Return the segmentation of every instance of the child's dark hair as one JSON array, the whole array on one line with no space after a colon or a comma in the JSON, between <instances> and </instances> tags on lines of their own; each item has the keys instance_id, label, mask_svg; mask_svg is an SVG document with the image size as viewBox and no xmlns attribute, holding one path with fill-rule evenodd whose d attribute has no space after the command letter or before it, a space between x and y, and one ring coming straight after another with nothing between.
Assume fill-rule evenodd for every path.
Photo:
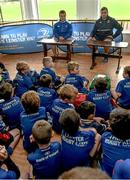
<instances>
[{"instance_id":1,"label":"child's dark hair","mask_svg":"<svg viewBox=\"0 0 130 180\"><path fill-rule=\"evenodd\" d=\"M80 123L80 117L77 112L73 109L67 109L63 111L60 117L59 121L61 125L61 126L65 132L66 132L71 136L76 135L74 134L78 131Z\"/></svg>"},{"instance_id":2,"label":"child's dark hair","mask_svg":"<svg viewBox=\"0 0 130 180\"><path fill-rule=\"evenodd\" d=\"M77 111L82 119L88 119L88 117L89 115L94 114L95 110L95 104L91 102L87 101L84 101L84 103L83 101L77 109Z\"/></svg>"},{"instance_id":3,"label":"child's dark hair","mask_svg":"<svg viewBox=\"0 0 130 180\"><path fill-rule=\"evenodd\" d=\"M38 144L48 144L50 141L52 134L52 129L51 125L46 121L44 120L40 120L38 121L33 125L32 132L33 136L35 140Z\"/></svg>"},{"instance_id":4,"label":"child's dark hair","mask_svg":"<svg viewBox=\"0 0 130 180\"><path fill-rule=\"evenodd\" d=\"M11 98L13 89L12 85L9 83L5 82L2 86L0 90L1 90L0 95L1 98L5 100L9 100Z\"/></svg>"},{"instance_id":5,"label":"child's dark hair","mask_svg":"<svg viewBox=\"0 0 130 180\"><path fill-rule=\"evenodd\" d=\"M64 10L60 10L59 12L59 16L61 14L65 14L66 16L66 11Z\"/></svg>"},{"instance_id":6,"label":"child's dark hair","mask_svg":"<svg viewBox=\"0 0 130 180\"><path fill-rule=\"evenodd\" d=\"M67 99L71 100L72 98L76 97L76 96L78 92L78 91L74 86L69 84L66 84L62 86L59 91L60 98L63 100Z\"/></svg>"},{"instance_id":7,"label":"child's dark hair","mask_svg":"<svg viewBox=\"0 0 130 180\"><path fill-rule=\"evenodd\" d=\"M0 67L3 71L7 71L7 68L6 70L5 66L1 61L0 63Z\"/></svg>"},{"instance_id":8,"label":"child's dark hair","mask_svg":"<svg viewBox=\"0 0 130 180\"><path fill-rule=\"evenodd\" d=\"M49 74L45 74L41 76L40 79L40 85L43 87L49 87L52 82L52 78Z\"/></svg>"},{"instance_id":9,"label":"child's dark hair","mask_svg":"<svg viewBox=\"0 0 130 180\"><path fill-rule=\"evenodd\" d=\"M124 72L128 74L129 78L130 76L130 66L125 66L124 68Z\"/></svg>"},{"instance_id":10,"label":"child's dark hair","mask_svg":"<svg viewBox=\"0 0 130 180\"><path fill-rule=\"evenodd\" d=\"M107 88L107 83L105 79L100 77L101 78L97 78L95 84L95 89L96 89L98 93L104 93L104 92Z\"/></svg>"},{"instance_id":11,"label":"child's dark hair","mask_svg":"<svg viewBox=\"0 0 130 180\"><path fill-rule=\"evenodd\" d=\"M108 13L108 8L106 7L102 7L100 11L107 11Z\"/></svg>"},{"instance_id":12,"label":"child's dark hair","mask_svg":"<svg viewBox=\"0 0 130 180\"><path fill-rule=\"evenodd\" d=\"M37 112L39 108L40 104L40 99L38 95L35 91L30 91L26 92L22 95L21 100L22 103L26 113L28 114L32 114Z\"/></svg>"},{"instance_id":13,"label":"child's dark hair","mask_svg":"<svg viewBox=\"0 0 130 180\"><path fill-rule=\"evenodd\" d=\"M112 131L113 135L120 139L125 140L130 139L130 113L126 110L119 108L117 108L113 110L110 114L110 126L112 129Z\"/></svg>"}]
</instances>

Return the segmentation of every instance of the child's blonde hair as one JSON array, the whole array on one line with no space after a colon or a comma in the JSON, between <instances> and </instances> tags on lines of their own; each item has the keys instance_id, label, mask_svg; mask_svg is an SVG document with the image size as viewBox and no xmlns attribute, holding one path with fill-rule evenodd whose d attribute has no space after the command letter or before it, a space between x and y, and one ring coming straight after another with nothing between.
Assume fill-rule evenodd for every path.
<instances>
[{"instance_id":1,"label":"child's blonde hair","mask_svg":"<svg viewBox=\"0 0 130 180\"><path fill-rule=\"evenodd\" d=\"M76 97L77 93L78 95L78 91L73 85L67 84L65 85L64 85L60 88L59 93L61 99L63 100L67 99L71 100L72 98Z\"/></svg>"},{"instance_id":2,"label":"child's blonde hair","mask_svg":"<svg viewBox=\"0 0 130 180\"><path fill-rule=\"evenodd\" d=\"M76 67L79 68L79 64L77 62L71 61L72 62L69 62L67 67L69 74L72 70L73 72Z\"/></svg>"},{"instance_id":3,"label":"child's blonde hair","mask_svg":"<svg viewBox=\"0 0 130 180\"><path fill-rule=\"evenodd\" d=\"M16 64L16 69L19 73L20 72L25 69L28 68L29 68L28 62L27 64L25 61L21 61Z\"/></svg>"},{"instance_id":4,"label":"child's blonde hair","mask_svg":"<svg viewBox=\"0 0 130 180\"><path fill-rule=\"evenodd\" d=\"M46 67L47 64L52 62L52 57L48 56L46 57L44 57L43 60L43 65Z\"/></svg>"}]
</instances>

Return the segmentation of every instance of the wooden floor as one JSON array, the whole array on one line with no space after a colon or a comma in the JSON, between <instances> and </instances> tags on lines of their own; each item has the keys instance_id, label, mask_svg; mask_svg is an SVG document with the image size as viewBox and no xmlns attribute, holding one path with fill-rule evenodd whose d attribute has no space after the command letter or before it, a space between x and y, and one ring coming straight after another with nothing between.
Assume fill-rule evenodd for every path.
<instances>
[{"instance_id":1,"label":"wooden floor","mask_svg":"<svg viewBox=\"0 0 130 180\"><path fill-rule=\"evenodd\" d=\"M125 54L124 53L123 58L121 61L121 68L119 74L117 74L115 73L117 66L117 59L109 59L109 62L107 63L103 63L103 59L101 58L97 58L97 65L94 70L90 70L91 60L91 55L89 54L73 54L72 56L72 60L77 61L80 65L80 74L84 75L85 76L91 81L94 75L99 74L106 74L109 76L110 76L112 83L112 89L113 91L117 83L122 77L123 67L127 65L130 65L130 56L128 53L127 55ZM32 54L12 55L4 55L0 54L0 61L5 63L6 67L9 71L11 78L14 78L16 71L15 66L16 68L16 63L22 60L27 61L30 66L30 68L37 69L35 70L40 71L42 68L42 63L43 53L36 53ZM21 139L15 150L12 157L19 167L21 171L21 178L23 178L25 173L29 170L29 166L26 159L26 154L22 146L22 141ZM67 74L66 65L66 61L62 60L58 60L55 64L55 69L57 73L57 74L65 76Z\"/></svg>"}]
</instances>

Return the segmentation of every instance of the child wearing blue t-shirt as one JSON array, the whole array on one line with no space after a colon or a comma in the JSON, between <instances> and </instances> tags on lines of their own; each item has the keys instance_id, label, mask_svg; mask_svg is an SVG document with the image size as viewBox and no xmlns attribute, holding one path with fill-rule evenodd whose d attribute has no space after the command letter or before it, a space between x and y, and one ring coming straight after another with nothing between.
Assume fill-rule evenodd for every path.
<instances>
[{"instance_id":1,"label":"child wearing blue t-shirt","mask_svg":"<svg viewBox=\"0 0 130 180\"><path fill-rule=\"evenodd\" d=\"M10 131L12 129L18 128L19 130L20 128L20 115L23 110L23 107L19 98L20 97L13 96L13 88L11 84L6 82L6 83L3 84L1 91L1 96L4 101L1 103L0 104L0 113L3 117L4 115L5 122L6 120L6 125L9 126Z\"/></svg>"},{"instance_id":2,"label":"child wearing blue t-shirt","mask_svg":"<svg viewBox=\"0 0 130 180\"><path fill-rule=\"evenodd\" d=\"M103 151L102 160L102 164L103 170L104 170L109 174L107 175L112 176L113 169L116 162L116 161L121 159L124 160L130 158L130 114L128 111L121 108L116 108L118 109L115 109L111 112L110 117L109 123L110 123L111 130L109 131L104 132L101 139L102 153Z\"/></svg>"},{"instance_id":3,"label":"child wearing blue t-shirt","mask_svg":"<svg viewBox=\"0 0 130 180\"><path fill-rule=\"evenodd\" d=\"M63 129L61 137L62 141L62 160L63 170L68 170L74 167L79 166L88 166L89 164L89 155L93 157L95 153L99 144L99 142L95 143L95 139L96 135L97 134L96 129L92 128L85 130L79 128L80 124L80 117L76 112L74 109L67 109L65 110L64 110L60 117L60 121L59 119L62 129Z\"/></svg>"},{"instance_id":4,"label":"child wearing blue t-shirt","mask_svg":"<svg viewBox=\"0 0 130 180\"><path fill-rule=\"evenodd\" d=\"M54 101L51 108L51 113L53 125L54 132L55 130L59 135L62 131L61 126L59 122L59 118L61 114L65 109L70 108L74 108L73 103L75 98L77 94L78 93L76 88L74 86L66 84L67 85L63 85L60 89L59 94L59 98L55 100Z\"/></svg>"},{"instance_id":5,"label":"child wearing blue t-shirt","mask_svg":"<svg viewBox=\"0 0 130 180\"><path fill-rule=\"evenodd\" d=\"M35 123L32 129L32 132L31 141L35 141L37 143L38 147L35 151L35 152L29 154L27 159L32 166L33 168L33 174L35 177L35 179L57 179L61 172L61 146L59 142L50 142L52 135L52 129L51 125L47 122L43 120L40 120Z\"/></svg>"},{"instance_id":6,"label":"child wearing blue t-shirt","mask_svg":"<svg viewBox=\"0 0 130 180\"><path fill-rule=\"evenodd\" d=\"M20 175L20 173L19 169L11 159L8 154L5 148L5 147L0 145L0 179L19 179ZM7 169L7 170L1 168L2 165L6 165Z\"/></svg>"},{"instance_id":7,"label":"child wearing blue t-shirt","mask_svg":"<svg viewBox=\"0 0 130 180\"><path fill-rule=\"evenodd\" d=\"M125 159L127 160L118 160L115 165L114 168L113 172L112 179L130 179L130 159Z\"/></svg>"},{"instance_id":8,"label":"child wearing blue t-shirt","mask_svg":"<svg viewBox=\"0 0 130 180\"><path fill-rule=\"evenodd\" d=\"M66 84L70 84L74 86L78 89L79 93L83 93L88 94L87 86L89 82L86 78L80 75L79 74L79 64L76 62L70 61L72 62L69 62L67 67L68 69L69 74L66 76L65 81L64 83Z\"/></svg>"},{"instance_id":9,"label":"child wearing blue t-shirt","mask_svg":"<svg viewBox=\"0 0 130 180\"><path fill-rule=\"evenodd\" d=\"M35 89L34 88L33 82L31 78L28 74L30 70L29 71L29 66L26 62L22 61L20 62L18 62L16 66L16 68L18 72L16 75L15 79L13 81L14 87L15 85L15 90L16 96L20 97L26 92L29 90Z\"/></svg>"},{"instance_id":10,"label":"child wearing blue t-shirt","mask_svg":"<svg viewBox=\"0 0 130 180\"><path fill-rule=\"evenodd\" d=\"M106 129L108 125L104 120L105 119L98 117L100 118L96 118L95 116L95 112L96 108L95 104L92 104L94 103L87 101L85 101L81 103L77 110L77 111L79 114L81 119L80 122L80 126L85 129L88 128L95 128L97 131L97 133L102 134Z\"/></svg>"},{"instance_id":11,"label":"child wearing blue t-shirt","mask_svg":"<svg viewBox=\"0 0 130 180\"><path fill-rule=\"evenodd\" d=\"M46 119L47 121L47 116L45 107L40 107L40 99L38 95L35 91L29 91L25 93L24 93L21 99L24 109L24 110L21 114L21 126L23 133L23 145L25 150L29 152L33 152L31 151L35 150L36 146L35 144L31 144L29 138L32 132L32 127L36 121L40 120L41 119Z\"/></svg>"},{"instance_id":12,"label":"child wearing blue t-shirt","mask_svg":"<svg viewBox=\"0 0 130 180\"><path fill-rule=\"evenodd\" d=\"M4 64L1 62L0 63L0 74L4 80L5 81L10 82L10 78L8 70L6 69Z\"/></svg>"},{"instance_id":13,"label":"child wearing blue t-shirt","mask_svg":"<svg viewBox=\"0 0 130 180\"><path fill-rule=\"evenodd\" d=\"M130 66L126 66L124 69L123 76L125 78L118 83L115 92L116 90L116 97L118 104L122 107L126 109L130 109Z\"/></svg>"},{"instance_id":14,"label":"child wearing blue t-shirt","mask_svg":"<svg viewBox=\"0 0 130 180\"><path fill-rule=\"evenodd\" d=\"M96 109L95 116L97 117L101 117L105 119L106 120L110 119L109 118L109 115L113 108L114 108L112 104L112 96L110 91L105 89L107 88L107 83L105 80L105 79L100 77L101 78L97 78L95 84L95 89L89 92L87 100L94 103L96 105Z\"/></svg>"},{"instance_id":15,"label":"child wearing blue t-shirt","mask_svg":"<svg viewBox=\"0 0 130 180\"><path fill-rule=\"evenodd\" d=\"M53 68L54 66L54 64L51 57L44 57L43 60L43 66L44 66L40 73L40 77L45 74L49 74L52 78L52 86L57 89L58 87L62 85L62 81L60 77L56 75L56 74Z\"/></svg>"},{"instance_id":16,"label":"child wearing blue t-shirt","mask_svg":"<svg viewBox=\"0 0 130 180\"><path fill-rule=\"evenodd\" d=\"M40 79L40 86L37 91L38 94L40 98L40 105L46 107L47 112L50 112L50 109L53 102L57 97L57 94L55 90L51 88L52 84L52 79L50 75L49 74L45 74L41 76Z\"/></svg>"}]
</instances>

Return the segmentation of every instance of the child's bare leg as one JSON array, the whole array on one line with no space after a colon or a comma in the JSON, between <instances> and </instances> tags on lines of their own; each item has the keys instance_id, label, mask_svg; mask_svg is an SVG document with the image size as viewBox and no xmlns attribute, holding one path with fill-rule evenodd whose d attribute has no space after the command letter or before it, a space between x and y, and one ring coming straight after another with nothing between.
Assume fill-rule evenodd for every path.
<instances>
[{"instance_id":1,"label":"child's bare leg","mask_svg":"<svg viewBox=\"0 0 130 180\"><path fill-rule=\"evenodd\" d=\"M14 138L13 142L8 146L11 147L13 150L19 141L20 137L20 130L16 128L10 131L10 132Z\"/></svg>"}]
</instances>

